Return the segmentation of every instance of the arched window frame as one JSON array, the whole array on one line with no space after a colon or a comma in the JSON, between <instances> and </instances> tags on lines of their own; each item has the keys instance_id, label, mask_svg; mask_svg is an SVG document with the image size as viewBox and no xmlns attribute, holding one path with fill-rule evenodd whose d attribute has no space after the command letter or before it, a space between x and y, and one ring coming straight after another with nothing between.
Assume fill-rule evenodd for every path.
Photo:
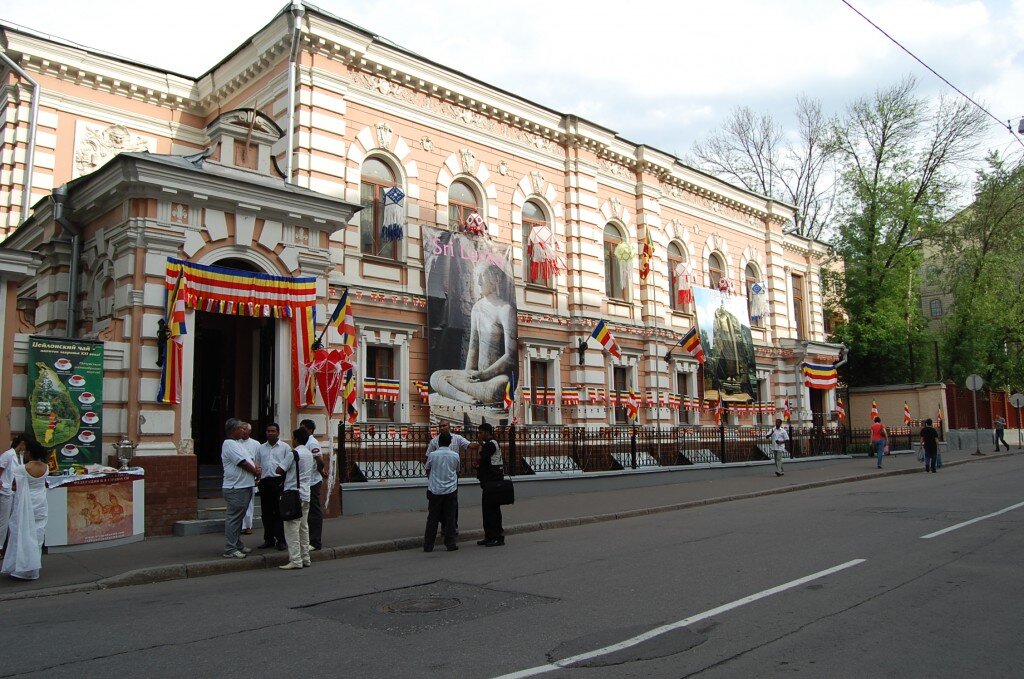
<instances>
[{"instance_id":1,"label":"arched window frame","mask_svg":"<svg viewBox=\"0 0 1024 679\"><path fill-rule=\"evenodd\" d=\"M676 271L678 266L689 259L685 246L678 241L673 240L669 244L667 249L668 271L669 290L670 308L675 311L684 311L678 301L677 286L677 276Z\"/></svg>"},{"instance_id":2,"label":"arched window frame","mask_svg":"<svg viewBox=\"0 0 1024 679\"><path fill-rule=\"evenodd\" d=\"M360 203L363 207L359 214L360 232L360 250L362 254L397 261L399 257L399 241L381 242L381 232L384 210L383 191L402 184L401 177L394 162L385 156L375 153L366 158L360 168ZM364 173L369 162L381 163L390 173L390 179L369 176Z\"/></svg>"},{"instance_id":3,"label":"arched window frame","mask_svg":"<svg viewBox=\"0 0 1024 679\"><path fill-rule=\"evenodd\" d=\"M623 302L628 302L630 297L629 275L624 275L619 261L614 254L616 246L628 240L622 227L614 222L610 222L605 225L603 233L603 242L605 278L605 292L608 299Z\"/></svg>"},{"instance_id":4,"label":"arched window frame","mask_svg":"<svg viewBox=\"0 0 1024 679\"><path fill-rule=\"evenodd\" d=\"M720 279L726 276L725 259L718 251L708 254L708 282L711 289L718 290Z\"/></svg>"},{"instance_id":5,"label":"arched window frame","mask_svg":"<svg viewBox=\"0 0 1024 679\"><path fill-rule=\"evenodd\" d=\"M449 228L460 231L464 229L466 224L466 218L473 212L484 215L484 208L481 196L483 195L481 189L473 182L463 175L455 178L449 187L448 198ZM453 190L456 185L464 186L474 198L474 203L452 197Z\"/></svg>"},{"instance_id":6,"label":"arched window frame","mask_svg":"<svg viewBox=\"0 0 1024 679\"><path fill-rule=\"evenodd\" d=\"M752 261L747 263L744 269L744 287L747 299L748 317L752 312L752 305L753 297L752 286L756 283L760 282L760 272L756 263ZM751 325L755 327L761 327L763 323L763 318L756 321L750 317Z\"/></svg>"},{"instance_id":7,"label":"arched window frame","mask_svg":"<svg viewBox=\"0 0 1024 679\"><path fill-rule=\"evenodd\" d=\"M524 204L522 214L522 239L524 270L524 279L527 284L551 289L554 285L554 277L540 278L533 280L531 276L531 269L532 259L529 253L529 240L533 227L546 226L554 233L550 212L543 203L535 198L530 198ZM541 218L532 217L527 215L527 205L533 205L540 214Z\"/></svg>"}]
</instances>

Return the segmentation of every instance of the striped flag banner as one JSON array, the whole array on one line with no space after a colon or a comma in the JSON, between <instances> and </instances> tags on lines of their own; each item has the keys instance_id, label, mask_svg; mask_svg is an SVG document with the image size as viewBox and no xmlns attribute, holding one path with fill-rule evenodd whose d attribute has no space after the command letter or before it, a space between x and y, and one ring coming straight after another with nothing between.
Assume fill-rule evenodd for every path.
<instances>
[{"instance_id":1,"label":"striped flag banner","mask_svg":"<svg viewBox=\"0 0 1024 679\"><path fill-rule=\"evenodd\" d=\"M804 385L810 388L822 390L834 389L838 381L838 374L834 364L827 365L810 363L806 361L802 363L802 370L804 381Z\"/></svg>"},{"instance_id":2,"label":"striped flag banner","mask_svg":"<svg viewBox=\"0 0 1024 679\"><path fill-rule=\"evenodd\" d=\"M621 357L621 351L614 337L608 328L604 320L601 320L592 332L591 337L597 340L612 356L617 358Z\"/></svg>"},{"instance_id":3,"label":"striped flag banner","mask_svg":"<svg viewBox=\"0 0 1024 679\"><path fill-rule=\"evenodd\" d=\"M699 335L695 326L678 342L682 347L702 365L705 361L705 356Z\"/></svg>"}]
</instances>

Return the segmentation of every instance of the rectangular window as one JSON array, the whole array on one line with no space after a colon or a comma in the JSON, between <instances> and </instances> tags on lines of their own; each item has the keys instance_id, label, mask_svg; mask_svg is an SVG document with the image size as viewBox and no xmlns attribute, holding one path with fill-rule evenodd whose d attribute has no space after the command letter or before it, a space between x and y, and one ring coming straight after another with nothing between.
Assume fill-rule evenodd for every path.
<instances>
[{"instance_id":1,"label":"rectangular window","mask_svg":"<svg viewBox=\"0 0 1024 679\"><path fill-rule=\"evenodd\" d=\"M688 392L688 373L678 372L675 375L675 392L680 396L680 406L676 413L676 421L680 424L684 424L688 422L688 412L685 408L685 397L690 396Z\"/></svg>"},{"instance_id":2,"label":"rectangular window","mask_svg":"<svg viewBox=\"0 0 1024 679\"><path fill-rule=\"evenodd\" d=\"M531 408L531 422L540 424L550 422L549 413L553 406L547 403L546 394L549 387L549 371L550 363L546 361L530 361L530 377L534 396Z\"/></svg>"},{"instance_id":3,"label":"rectangular window","mask_svg":"<svg viewBox=\"0 0 1024 679\"><path fill-rule=\"evenodd\" d=\"M366 346L366 355L365 377L367 381L379 379L392 380L396 379L394 364L394 350L388 347L372 346ZM374 398L364 400L367 421L381 421L394 422L397 409L395 401Z\"/></svg>"},{"instance_id":4,"label":"rectangular window","mask_svg":"<svg viewBox=\"0 0 1024 679\"><path fill-rule=\"evenodd\" d=\"M806 324L804 312L805 295L804 290L804 280L803 276L791 274L794 317L794 322L797 339L806 339Z\"/></svg>"},{"instance_id":5,"label":"rectangular window","mask_svg":"<svg viewBox=\"0 0 1024 679\"><path fill-rule=\"evenodd\" d=\"M617 424L628 424L629 420L627 415L626 408L620 402L622 398L628 394L629 382L629 368L622 366L615 366L613 369L613 384L612 389L616 398L616 403L614 407L614 422Z\"/></svg>"}]
</instances>

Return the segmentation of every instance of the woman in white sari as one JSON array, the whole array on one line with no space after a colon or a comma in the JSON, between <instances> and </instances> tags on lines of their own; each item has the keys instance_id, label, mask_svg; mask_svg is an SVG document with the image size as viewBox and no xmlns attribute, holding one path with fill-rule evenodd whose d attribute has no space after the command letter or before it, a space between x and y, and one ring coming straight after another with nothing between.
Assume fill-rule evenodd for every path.
<instances>
[{"instance_id":1,"label":"woman in white sari","mask_svg":"<svg viewBox=\"0 0 1024 679\"><path fill-rule=\"evenodd\" d=\"M47 521L46 478L48 474L47 455L41 444L33 439L26 442L27 461L15 470L15 493L10 523L8 544L0 573L20 579L33 580L38 578L41 567L41 555Z\"/></svg>"}]
</instances>

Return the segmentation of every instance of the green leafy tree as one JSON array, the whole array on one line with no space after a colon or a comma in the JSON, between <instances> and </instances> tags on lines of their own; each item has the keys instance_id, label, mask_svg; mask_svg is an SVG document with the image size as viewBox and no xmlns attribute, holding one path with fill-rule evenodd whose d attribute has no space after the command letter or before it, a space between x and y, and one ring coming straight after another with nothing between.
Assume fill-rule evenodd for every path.
<instances>
[{"instance_id":1,"label":"green leafy tree","mask_svg":"<svg viewBox=\"0 0 1024 679\"><path fill-rule=\"evenodd\" d=\"M974 202L950 221L945 231L936 239L941 275L953 298L952 309L944 320L942 341L945 373L960 384L971 373L981 374L990 384L1017 389L1024 384L1024 324L1024 166L1019 162L1009 164L996 154L991 154L985 169L979 172Z\"/></svg>"},{"instance_id":2,"label":"green leafy tree","mask_svg":"<svg viewBox=\"0 0 1024 679\"><path fill-rule=\"evenodd\" d=\"M970 158L984 122L979 112L963 99L942 99L933 107L915 94L916 81L911 77L853 102L834 129L834 141L841 167L836 249L844 264L834 301L846 320L834 331L834 339L847 344L851 357L843 372L847 383L853 386L904 381L911 378L907 347L921 340L924 331L916 277L922 239L931 238L946 220L958 182L958 172Z\"/></svg>"}]
</instances>

